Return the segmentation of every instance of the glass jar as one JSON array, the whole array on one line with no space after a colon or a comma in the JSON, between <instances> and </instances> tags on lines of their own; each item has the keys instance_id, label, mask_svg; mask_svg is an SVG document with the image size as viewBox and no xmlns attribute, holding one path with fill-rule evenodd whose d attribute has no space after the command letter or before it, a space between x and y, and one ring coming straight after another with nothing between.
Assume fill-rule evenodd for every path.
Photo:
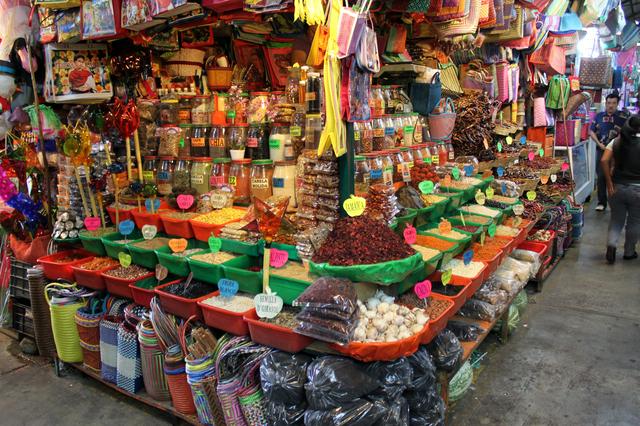
<instances>
[{"instance_id":1,"label":"glass jar","mask_svg":"<svg viewBox=\"0 0 640 426\"><path fill-rule=\"evenodd\" d=\"M322 135L323 125L322 118L320 114L307 114L305 124L305 149L310 149L317 150L319 145L320 139L321 133Z\"/></svg>"},{"instance_id":2,"label":"glass jar","mask_svg":"<svg viewBox=\"0 0 640 426\"><path fill-rule=\"evenodd\" d=\"M419 131L421 135L421 142L424 143L428 143L430 140L430 136L428 123L428 119L426 116L420 115L419 116L418 120L419 126Z\"/></svg>"},{"instance_id":3,"label":"glass jar","mask_svg":"<svg viewBox=\"0 0 640 426\"><path fill-rule=\"evenodd\" d=\"M208 143L210 131L211 128L209 126L199 125L193 125L191 129L191 146L190 153L192 157L205 157L209 155L209 148Z\"/></svg>"},{"instance_id":4,"label":"glass jar","mask_svg":"<svg viewBox=\"0 0 640 426\"><path fill-rule=\"evenodd\" d=\"M393 118L395 133L395 147L399 147L404 145L404 132L405 124L403 115L396 114Z\"/></svg>"},{"instance_id":5,"label":"glass jar","mask_svg":"<svg viewBox=\"0 0 640 426\"><path fill-rule=\"evenodd\" d=\"M372 102L371 111L372 117L379 117L385 114L385 100L383 92L381 86L373 86L370 99Z\"/></svg>"},{"instance_id":6,"label":"glass jar","mask_svg":"<svg viewBox=\"0 0 640 426\"><path fill-rule=\"evenodd\" d=\"M212 124L221 125L227 125L228 100L228 93L222 92L218 92L213 95L213 105L212 120Z\"/></svg>"},{"instance_id":7,"label":"glass jar","mask_svg":"<svg viewBox=\"0 0 640 426\"><path fill-rule=\"evenodd\" d=\"M419 142L415 136L415 126L417 118L412 115L405 115L403 119L404 129L404 146L408 147L413 145Z\"/></svg>"},{"instance_id":8,"label":"glass jar","mask_svg":"<svg viewBox=\"0 0 640 426\"><path fill-rule=\"evenodd\" d=\"M231 162L231 158L214 158L209 181L210 188L213 188L229 184L229 177Z\"/></svg>"},{"instance_id":9,"label":"glass jar","mask_svg":"<svg viewBox=\"0 0 640 426\"><path fill-rule=\"evenodd\" d=\"M252 92L250 96L249 104L247 108L247 120L249 124L258 123L263 123L268 121L267 115L267 111L269 103L269 92Z\"/></svg>"},{"instance_id":10,"label":"glass jar","mask_svg":"<svg viewBox=\"0 0 640 426\"><path fill-rule=\"evenodd\" d=\"M397 110L402 113L409 114L413 112L413 106L410 98L406 92L403 86L396 86L397 88L396 90L398 102Z\"/></svg>"},{"instance_id":11,"label":"glass jar","mask_svg":"<svg viewBox=\"0 0 640 426\"><path fill-rule=\"evenodd\" d=\"M166 196L171 194L173 189L174 162L173 157L160 157L159 160L160 162L157 173L157 182L158 194L162 196Z\"/></svg>"},{"instance_id":12,"label":"glass jar","mask_svg":"<svg viewBox=\"0 0 640 426\"><path fill-rule=\"evenodd\" d=\"M423 121L423 117L421 116L417 113L413 113L412 116L414 123L414 138L415 144L422 144L423 142L423 128L424 126Z\"/></svg>"},{"instance_id":13,"label":"glass jar","mask_svg":"<svg viewBox=\"0 0 640 426\"><path fill-rule=\"evenodd\" d=\"M374 118L371 123L372 127L372 149L374 152L384 150L385 146L385 124L383 118Z\"/></svg>"},{"instance_id":14,"label":"glass jar","mask_svg":"<svg viewBox=\"0 0 640 426\"><path fill-rule=\"evenodd\" d=\"M354 148L355 154L361 154L365 152L362 143L362 137L363 129L364 125L362 121L354 121L352 125L353 125L353 132Z\"/></svg>"},{"instance_id":15,"label":"glass jar","mask_svg":"<svg viewBox=\"0 0 640 426\"><path fill-rule=\"evenodd\" d=\"M269 125L266 123L260 124L254 123L248 126L247 134L246 149L248 150L247 157L253 160L265 159L269 159Z\"/></svg>"},{"instance_id":16,"label":"glass jar","mask_svg":"<svg viewBox=\"0 0 640 426\"><path fill-rule=\"evenodd\" d=\"M157 164L157 156L144 156L142 176L144 184L156 184Z\"/></svg>"},{"instance_id":17,"label":"glass jar","mask_svg":"<svg viewBox=\"0 0 640 426\"><path fill-rule=\"evenodd\" d=\"M440 157L437 145L433 142L429 142L429 149L431 153L432 163L434 166L440 165Z\"/></svg>"},{"instance_id":18,"label":"glass jar","mask_svg":"<svg viewBox=\"0 0 640 426\"><path fill-rule=\"evenodd\" d=\"M300 72L301 70L299 66L292 66L287 68L288 70L288 76L285 91L286 93L287 103L292 104L299 104L300 102L299 92Z\"/></svg>"},{"instance_id":19,"label":"glass jar","mask_svg":"<svg viewBox=\"0 0 640 426\"><path fill-rule=\"evenodd\" d=\"M251 198L257 198L263 201L267 199L273 194L272 181L274 172L273 161L265 159L266 160L253 160L251 164Z\"/></svg>"},{"instance_id":20,"label":"glass jar","mask_svg":"<svg viewBox=\"0 0 640 426\"><path fill-rule=\"evenodd\" d=\"M292 146L289 126L287 126L282 123L274 123L269 138L269 156L272 161L285 161L287 154L292 157L293 155L293 150Z\"/></svg>"},{"instance_id":21,"label":"glass jar","mask_svg":"<svg viewBox=\"0 0 640 426\"><path fill-rule=\"evenodd\" d=\"M198 195L207 193L210 189L210 177L212 165L211 163L211 159L206 157L196 157L192 159L190 182L191 182L191 188L195 189Z\"/></svg>"},{"instance_id":22,"label":"glass jar","mask_svg":"<svg viewBox=\"0 0 640 426\"><path fill-rule=\"evenodd\" d=\"M369 171L369 184L372 185L384 183L383 176L383 168L384 166L381 158L378 153L374 152L363 155L365 156L362 156L366 159Z\"/></svg>"},{"instance_id":23,"label":"glass jar","mask_svg":"<svg viewBox=\"0 0 640 426\"><path fill-rule=\"evenodd\" d=\"M448 153L446 145L444 142L438 142L437 146L439 158L439 164L442 165L446 164L448 160Z\"/></svg>"},{"instance_id":24,"label":"glass jar","mask_svg":"<svg viewBox=\"0 0 640 426\"><path fill-rule=\"evenodd\" d=\"M190 156L191 152L191 131L192 125L188 124L182 124L178 127L180 127L181 135L180 142L178 148L178 153L177 157L182 158Z\"/></svg>"},{"instance_id":25,"label":"glass jar","mask_svg":"<svg viewBox=\"0 0 640 426\"><path fill-rule=\"evenodd\" d=\"M385 105L385 114L389 115L390 114L395 114L395 100L393 99L391 86L383 86L382 88L384 101Z\"/></svg>"},{"instance_id":26,"label":"glass jar","mask_svg":"<svg viewBox=\"0 0 640 426\"><path fill-rule=\"evenodd\" d=\"M410 171L414 166L414 161L413 156L411 150L407 147L401 147L400 150L403 160L401 164L401 170L400 170L403 182L411 182L411 177Z\"/></svg>"},{"instance_id":27,"label":"glass jar","mask_svg":"<svg viewBox=\"0 0 640 426\"><path fill-rule=\"evenodd\" d=\"M297 207L295 190L296 172L296 164L292 161L279 161L275 163L272 181L273 196L289 196L289 207Z\"/></svg>"},{"instance_id":28,"label":"glass jar","mask_svg":"<svg viewBox=\"0 0 640 426\"><path fill-rule=\"evenodd\" d=\"M226 127L219 125L214 125L210 128L209 137L209 156L213 158L222 158L228 156L227 151L225 139L225 133Z\"/></svg>"},{"instance_id":29,"label":"glass jar","mask_svg":"<svg viewBox=\"0 0 640 426\"><path fill-rule=\"evenodd\" d=\"M312 114L318 114L321 112L322 98L322 87L323 83L320 74L316 72L309 72L307 76L305 99L307 113Z\"/></svg>"},{"instance_id":30,"label":"glass jar","mask_svg":"<svg viewBox=\"0 0 640 426\"><path fill-rule=\"evenodd\" d=\"M199 125L207 125L211 124L211 115L212 113L210 97L206 95L200 95L194 97L192 106L191 115L191 120L192 124Z\"/></svg>"},{"instance_id":31,"label":"glass jar","mask_svg":"<svg viewBox=\"0 0 640 426\"><path fill-rule=\"evenodd\" d=\"M354 184L354 194L357 196L362 196L368 194L370 182L370 171L368 163L366 157L362 156L355 156Z\"/></svg>"},{"instance_id":32,"label":"glass jar","mask_svg":"<svg viewBox=\"0 0 640 426\"><path fill-rule=\"evenodd\" d=\"M173 188L181 192L188 190L190 187L190 157L182 157L177 160L174 168L173 179Z\"/></svg>"},{"instance_id":33,"label":"glass jar","mask_svg":"<svg viewBox=\"0 0 640 426\"><path fill-rule=\"evenodd\" d=\"M455 154L453 146L450 140L446 143L447 157L447 161L449 162L453 162L455 158Z\"/></svg>"},{"instance_id":34,"label":"glass jar","mask_svg":"<svg viewBox=\"0 0 640 426\"><path fill-rule=\"evenodd\" d=\"M178 118L179 124L191 124L191 115L193 96L181 96L179 100L178 107Z\"/></svg>"},{"instance_id":35,"label":"glass jar","mask_svg":"<svg viewBox=\"0 0 640 426\"><path fill-rule=\"evenodd\" d=\"M234 200L236 202L245 204L250 202L251 192L251 179L250 175L251 163L252 160L248 159L243 159L239 160L233 160L230 167L228 180L229 185L235 189Z\"/></svg>"},{"instance_id":36,"label":"glass jar","mask_svg":"<svg viewBox=\"0 0 640 426\"><path fill-rule=\"evenodd\" d=\"M382 173L383 183L388 186L392 186L394 182L394 170L395 168L391 153L388 151L383 151L380 156L382 167L383 175Z\"/></svg>"},{"instance_id":37,"label":"glass jar","mask_svg":"<svg viewBox=\"0 0 640 426\"><path fill-rule=\"evenodd\" d=\"M180 127L167 125L167 126L158 127L155 131L155 135L158 140L158 156L165 156L178 157L180 146L183 140L183 131Z\"/></svg>"},{"instance_id":38,"label":"glass jar","mask_svg":"<svg viewBox=\"0 0 640 426\"><path fill-rule=\"evenodd\" d=\"M248 126L247 124L238 124L226 127L225 134L225 144L230 153L232 160L243 159L245 154Z\"/></svg>"},{"instance_id":39,"label":"glass jar","mask_svg":"<svg viewBox=\"0 0 640 426\"><path fill-rule=\"evenodd\" d=\"M395 127L395 123L392 116L385 116L383 120L384 120L384 140L383 149L390 149L394 148L395 144L396 131Z\"/></svg>"},{"instance_id":40,"label":"glass jar","mask_svg":"<svg viewBox=\"0 0 640 426\"><path fill-rule=\"evenodd\" d=\"M178 99L165 99L161 101L159 108L159 124L162 126L170 125L174 125L174 126L179 124L178 111Z\"/></svg>"},{"instance_id":41,"label":"glass jar","mask_svg":"<svg viewBox=\"0 0 640 426\"><path fill-rule=\"evenodd\" d=\"M290 127L291 141L293 148L295 159L299 156L305 148L305 142L304 138L305 134L305 128L306 114L301 106L297 106L296 110L292 116L291 126Z\"/></svg>"},{"instance_id":42,"label":"glass jar","mask_svg":"<svg viewBox=\"0 0 640 426\"><path fill-rule=\"evenodd\" d=\"M416 165L420 165L424 163L423 156L421 150L421 146L422 145L418 144L417 145L413 145L410 147L413 158L414 164Z\"/></svg>"},{"instance_id":43,"label":"glass jar","mask_svg":"<svg viewBox=\"0 0 640 426\"><path fill-rule=\"evenodd\" d=\"M394 168L393 173L393 182L402 182L403 178L402 173L404 160L399 148L396 148L388 151L392 159Z\"/></svg>"},{"instance_id":44,"label":"glass jar","mask_svg":"<svg viewBox=\"0 0 640 426\"><path fill-rule=\"evenodd\" d=\"M227 124L247 124L247 108L249 101L249 93L243 93L239 95L241 99L233 105L233 108L229 108L226 114L227 120Z\"/></svg>"},{"instance_id":45,"label":"glass jar","mask_svg":"<svg viewBox=\"0 0 640 426\"><path fill-rule=\"evenodd\" d=\"M426 143L421 143L423 144L419 144L419 149L422 156L423 162L428 163L430 164L431 160L430 162L431 153ZM414 159L415 161L415 157L414 155Z\"/></svg>"}]
</instances>

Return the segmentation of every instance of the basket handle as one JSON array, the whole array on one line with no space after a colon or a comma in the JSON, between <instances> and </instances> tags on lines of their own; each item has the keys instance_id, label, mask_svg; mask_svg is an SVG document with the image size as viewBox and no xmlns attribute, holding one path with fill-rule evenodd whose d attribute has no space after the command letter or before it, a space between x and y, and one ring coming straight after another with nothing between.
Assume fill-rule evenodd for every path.
<instances>
[{"instance_id":1,"label":"basket handle","mask_svg":"<svg viewBox=\"0 0 640 426\"><path fill-rule=\"evenodd\" d=\"M50 299L48 292L49 289L52 288L58 287L63 288L74 288L77 286L74 284L66 284L57 282L53 282L45 286L44 291L45 298L47 302L48 305L51 306Z\"/></svg>"}]
</instances>

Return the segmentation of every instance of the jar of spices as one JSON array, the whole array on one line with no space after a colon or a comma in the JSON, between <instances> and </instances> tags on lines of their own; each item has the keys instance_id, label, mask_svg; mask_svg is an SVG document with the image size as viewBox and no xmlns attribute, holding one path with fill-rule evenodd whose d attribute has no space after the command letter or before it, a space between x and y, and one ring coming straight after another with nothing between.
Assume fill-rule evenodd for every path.
<instances>
[{"instance_id":1,"label":"jar of spices","mask_svg":"<svg viewBox=\"0 0 640 426\"><path fill-rule=\"evenodd\" d=\"M178 127L180 127L180 140L178 148L178 152L177 157L180 158L189 157L191 153L191 149L192 125L188 124L182 124Z\"/></svg>"},{"instance_id":2,"label":"jar of spices","mask_svg":"<svg viewBox=\"0 0 640 426\"><path fill-rule=\"evenodd\" d=\"M373 151L373 129L371 120L366 120L362 122L361 137L361 143L363 150L365 153Z\"/></svg>"},{"instance_id":3,"label":"jar of spices","mask_svg":"<svg viewBox=\"0 0 640 426\"><path fill-rule=\"evenodd\" d=\"M305 142L304 138L305 134L305 121L306 115L301 105L296 106L296 110L293 114L290 128L291 140L294 152L294 157L297 158L302 152L305 148Z\"/></svg>"},{"instance_id":4,"label":"jar of spices","mask_svg":"<svg viewBox=\"0 0 640 426\"><path fill-rule=\"evenodd\" d=\"M181 96L179 100L178 107L178 116L179 124L191 124L191 115L193 96Z\"/></svg>"},{"instance_id":5,"label":"jar of spices","mask_svg":"<svg viewBox=\"0 0 640 426\"><path fill-rule=\"evenodd\" d=\"M389 151L382 151L380 155L382 166L382 175L383 183L388 186L392 186L394 182L394 176L395 164L393 160L392 155Z\"/></svg>"},{"instance_id":6,"label":"jar of spices","mask_svg":"<svg viewBox=\"0 0 640 426\"><path fill-rule=\"evenodd\" d=\"M210 189L210 175L212 166L211 163L211 159L206 157L194 157L192 160L190 175L191 188L195 189L198 195L207 193Z\"/></svg>"},{"instance_id":7,"label":"jar of spices","mask_svg":"<svg viewBox=\"0 0 640 426\"><path fill-rule=\"evenodd\" d=\"M410 147L411 146L418 142L415 138L415 121L417 119L412 116L414 115L405 115L403 119L404 129L404 146Z\"/></svg>"},{"instance_id":8,"label":"jar of spices","mask_svg":"<svg viewBox=\"0 0 640 426\"><path fill-rule=\"evenodd\" d=\"M322 79L319 73L315 72L309 72L307 76L305 99L307 112L311 114L319 114L321 111L322 84Z\"/></svg>"},{"instance_id":9,"label":"jar of spices","mask_svg":"<svg viewBox=\"0 0 640 426\"><path fill-rule=\"evenodd\" d=\"M246 147L248 124L237 124L232 126L228 126L225 131L225 145L229 150L232 160L241 159L245 158L245 151Z\"/></svg>"},{"instance_id":10,"label":"jar of spices","mask_svg":"<svg viewBox=\"0 0 640 426\"><path fill-rule=\"evenodd\" d=\"M401 166L401 170L402 180L405 182L410 182L411 180L410 170L414 167L414 161L412 153L409 147L401 147L400 150L403 160Z\"/></svg>"},{"instance_id":11,"label":"jar of spices","mask_svg":"<svg viewBox=\"0 0 640 426\"><path fill-rule=\"evenodd\" d=\"M421 145L419 144L415 144L417 145L412 145L410 148L413 156L413 160L415 165L420 165L424 163L423 156L421 150Z\"/></svg>"},{"instance_id":12,"label":"jar of spices","mask_svg":"<svg viewBox=\"0 0 640 426\"><path fill-rule=\"evenodd\" d=\"M219 125L214 125L210 128L209 137L209 150L208 155L213 158L221 158L227 156L227 152L225 140L225 133L226 127Z\"/></svg>"},{"instance_id":13,"label":"jar of spices","mask_svg":"<svg viewBox=\"0 0 640 426\"><path fill-rule=\"evenodd\" d=\"M432 160L432 164L438 166L436 165L440 165L440 158L439 151L438 147L435 142L430 142L428 146L431 153Z\"/></svg>"},{"instance_id":14,"label":"jar of spices","mask_svg":"<svg viewBox=\"0 0 640 426\"><path fill-rule=\"evenodd\" d=\"M247 107L249 99L249 94L245 92L239 95L240 100L234 104L232 110L230 107L226 114L227 118L227 124L247 124Z\"/></svg>"},{"instance_id":15,"label":"jar of spices","mask_svg":"<svg viewBox=\"0 0 640 426\"><path fill-rule=\"evenodd\" d=\"M372 131L373 135L372 142L372 148L374 152L384 150L385 146L385 126L383 118L374 118L372 121Z\"/></svg>"},{"instance_id":16,"label":"jar of spices","mask_svg":"<svg viewBox=\"0 0 640 426\"><path fill-rule=\"evenodd\" d=\"M310 149L317 150L319 145L320 139L321 133L322 135L323 125L322 118L320 114L309 114L309 112L306 116L305 129L305 149Z\"/></svg>"},{"instance_id":17,"label":"jar of spices","mask_svg":"<svg viewBox=\"0 0 640 426\"><path fill-rule=\"evenodd\" d=\"M383 163L379 153L373 152L372 153L368 153L363 156L366 160L368 165L369 173L369 184L372 185L384 183L383 176Z\"/></svg>"},{"instance_id":18,"label":"jar of spices","mask_svg":"<svg viewBox=\"0 0 640 426\"><path fill-rule=\"evenodd\" d=\"M289 196L289 207L297 207L295 190L296 172L296 165L294 161L279 161L275 163L272 181L272 190L274 196Z\"/></svg>"},{"instance_id":19,"label":"jar of spices","mask_svg":"<svg viewBox=\"0 0 640 426\"><path fill-rule=\"evenodd\" d=\"M227 123L228 97L228 93L222 92L218 92L214 94L212 120L212 124L219 125L226 125Z\"/></svg>"},{"instance_id":20,"label":"jar of spices","mask_svg":"<svg viewBox=\"0 0 640 426\"><path fill-rule=\"evenodd\" d=\"M372 100L372 104L371 113L373 117L379 117L385 114L385 101L383 92L381 86L373 86L370 99Z\"/></svg>"},{"instance_id":21,"label":"jar of spices","mask_svg":"<svg viewBox=\"0 0 640 426\"><path fill-rule=\"evenodd\" d=\"M382 90L383 92L385 107L385 111L384 113L388 115L391 114L395 114L395 107L396 103L394 98L393 97L392 90L391 86L383 86Z\"/></svg>"},{"instance_id":22,"label":"jar of spices","mask_svg":"<svg viewBox=\"0 0 640 426\"><path fill-rule=\"evenodd\" d=\"M282 123L274 123L269 138L269 156L272 161L284 161L286 156L293 157L293 148L291 142L290 130L289 127Z\"/></svg>"},{"instance_id":23,"label":"jar of spices","mask_svg":"<svg viewBox=\"0 0 640 426\"><path fill-rule=\"evenodd\" d=\"M301 70L299 66L292 66L287 68L288 74L287 83L285 89L287 101L286 103L292 104L296 104L300 103L299 89L299 85L301 74L300 72Z\"/></svg>"},{"instance_id":24,"label":"jar of spices","mask_svg":"<svg viewBox=\"0 0 640 426\"><path fill-rule=\"evenodd\" d=\"M173 188L181 192L188 190L190 187L190 157L182 157L177 160L174 168L173 179Z\"/></svg>"},{"instance_id":25,"label":"jar of spices","mask_svg":"<svg viewBox=\"0 0 640 426\"><path fill-rule=\"evenodd\" d=\"M246 149L249 151L245 155L253 160L264 159L269 159L269 125L266 123L254 123L249 125L247 133Z\"/></svg>"},{"instance_id":26,"label":"jar of spices","mask_svg":"<svg viewBox=\"0 0 640 426\"><path fill-rule=\"evenodd\" d=\"M396 135L396 129L394 120L392 116L385 116L383 120L384 120L384 138L383 149L391 149L395 147L396 139L395 141Z\"/></svg>"},{"instance_id":27,"label":"jar of spices","mask_svg":"<svg viewBox=\"0 0 640 426\"><path fill-rule=\"evenodd\" d=\"M250 100L247 109L247 120L249 124L256 123L263 123L267 121L267 111L269 103L269 92L252 92L250 96Z\"/></svg>"},{"instance_id":28,"label":"jar of spices","mask_svg":"<svg viewBox=\"0 0 640 426\"><path fill-rule=\"evenodd\" d=\"M142 176L144 184L156 184L156 180L157 166L156 164L157 160L157 156L144 156Z\"/></svg>"},{"instance_id":29,"label":"jar of spices","mask_svg":"<svg viewBox=\"0 0 640 426\"><path fill-rule=\"evenodd\" d=\"M393 162L394 169L393 170L393 182L401 182L403 181L402 177L402 173L404 160L399 148L395 148L388 151L390 155Z\"/></svg>"},{"instance_id":30,"label":"jar of spices","mask_svg":"<svg viewBox=\"0 0 640 426\"><path fill-rule=\"evenodd\" d=\"M362 135L363 127L362 121L354 121L352 125L353 125L353 134L354 146L354 150L356 154L361 154L365 152L362 143Z\"/></svg>"},{"instance_id":31,"label":"jar of spices","mask_svg":"<svg viewBox=\"0 0 640 426\"><path fill-rule=\"evenodd\" d=\"M178 111L178 99L165 99L161 101L159 108L159 124L162 126L171 125L175 126L175 125L179 124Z\"/></svg>"},{"instance_id":32,"label":"jar of spices","mask_svg":"<svg viewBox=\"0 0 640 426\"><path fill-rule=\"evenodd\" d=\"M405 125L403 116L399 114L395 114L393 118L395 133L395 147L399 147L404 145L404 133Z\"/></svg>"},{"instance_id":33,"label":"jar of spices","mask_svg":"<svg viewBox=\"0 0 640 426\"><path fill-rule=\"evenodd\" d=\"M357 196L362 196L368 194L370 182L370 171L369 166L367 160L364 156L357 155L355 158L354 183L354 194Z\"/></svg>"},{"instance_id":34,"label":"jar of spices","mask_svg":"<svg viewBox=\"0 0 640 426\"><path fill-rule=\"evenodd\" d=\"M156 128L155 134L158 139L158 156L165 156L178 157L180 146L183 140L183 131L180 127L168 125Z\"/></svg>"},{"instance_id":35,"label":"jar of spices","mask_svg":"<svg viewBox=\"0 0 640 426\"><path fill-rule=\"evenodd\" d=\"M209 155L209 148L208 143L210 131L211 128L209 126L199 125L193 125L191 131L191 148L190 153L192 157L205 157Z\"/></svg>"},{"instance_id":36,"label":"jar of spices","mask_svg":"<svg viewBox=\"0 0 640 426\"><path fill-rule=\"evenodd\" d=\"M158 194L164 196L171 194L173 189L174 160L172 157L167 156L165 157L159 157L160 164L158 168L157 175L157 182Z\"/></svg>"},{"instance_id":37,"label":"jar of spices","mask_svg":"<svg viewBox=\"0 0 640 426\"><path fill-rule=\"evenodd\" d=\"M272 181L274 172L273 161L265 159L266 160L252 160L251 167L251 194L252 198L258 198L263 201L264 201L272 195Z\"/></svg>"},{"instance_id":38,"label":"jar of spices","mask_svg":"<svg viewBox=\"0 0 640 426\"><path fill-rule=\"evenodd\" d=\"M212 111L210 97L205 95L194 96L192 109L191 114L191 120L192 124L199 125L207 125L211 124L211 117Z\"/></svg>"},{"instance_id":39,"label":"jar of spices","mask_svg":"<svg viewBox=\"0 0 640 426\"><path fill-rule=\"evenodd\" d=\"M413 139L415 144L422 144L423 142L423 129L424 125L423 121L423 117L421 116L417 113L413 113L412 116L414 123L414 137Z\"/></svg>"},{"instance_id":40,"label":"jar of spices","mask_svg":"<svg viewBox=\"0 0 640 426\"><path fill-rule=\"evenodd\" d=\"M240 203L249 203L251 194L251 179L250 177L251 159L242 159L240 160L233 160L229 172L229 177L228 179L229 185L233 187L235 191L234 197L234 201Z\"/></svg>"},{"instance_id":41,"label":"jar of spices","mask_svg":"<svg viewBox=\"0 0 640 426\"><path fill-rule=\"evenodd\" d=\"M209 181L210 183L210 188L213 188L229 184L229 177L231 162L231 158L214 158Z\"/></svg>"}]
</instances>

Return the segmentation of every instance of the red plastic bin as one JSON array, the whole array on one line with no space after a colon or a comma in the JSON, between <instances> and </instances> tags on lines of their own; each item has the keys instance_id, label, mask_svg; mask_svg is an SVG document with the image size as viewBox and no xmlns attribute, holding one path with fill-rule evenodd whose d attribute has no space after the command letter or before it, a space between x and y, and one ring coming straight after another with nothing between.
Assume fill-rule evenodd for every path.
<instances>
[{"instance_id":1,"label":"red plastic bin","mask_svg":"<svg viewBox=\"0 0 640 426\"><path fill-rule=\"evenodd\" d=\"M195 316L199 320L203 320L202 311L198 305L199 301L207 299L213 295L214 291L199 298L193 299L189 299L175 295L162 291L163 288L173 284L171 283L167 283L155 288L155 294L159 297L162 308L167 312L185 319Z\"/></svg>"},{"instance_id":2,"label":"red plastic bin","mask_svg":"<svg viewBox=\"0 0 640 426\"><path fill-rule=\"evenodd\" d=\"M222 228L228 224L239 221L242 218L238 218L224 223L218 224L209 224L191 219L189 221L192 227L195 238L201 241L208 241L209 237L213 235L217 237L220 233ZM233 207L239 210L245 211L247 210L243 208Z\"/></svg>"},{"instance_id":3,"label":"red plastic bin","mask_svg":"<svg viewBox=\"0 0 640 426\"><path fill-rule=\"evenodd\" d=\"M243 317L256 309L250 309L246 311L239 313L208 305L202 301L214 296L218 296L221 292L217 291L198 301L197 303L202 311L204 323L208 326L234 334L240 336L249 335L249 328Z\"/></svg>"},{"instance_id":4,"label":"red plastic bin","mask_svg":"<svg viewBox=\"0 0 640 426\"><path fill-rule=\"evenodd\" d=\"M489 259L484 258L479 261L486 262L487 266L485 272L484 281L492 274L496 271L500 264L502 260L503 256L503 251L499 250L493 258Z\"/></svg>"},{"instance_id":5,"label":"red plastic bin","mask_svg":"<svg viewBox=\"0 0 640 426\"><path fill-rule=\"evenodd\" d=\"M455 307L454 302L445 296L436 293L432 293L431 296L435 299L446 300L452 304L438 317L434 319L429 319L427 330L423 334L421 338L421 344L426 344L430 343L433 338L441 331L445 328L448 321L454 314L457 310Z\"/></svg>"},{"instance_id":6,"label":"red plastic bin","mask_svg":"<svg viewBox=\"0 0 640 426\"><path fill-rule=\"evenodd\" d=\"M133 209L124 210L120 209L119 212L119 218L120 222L127 220L132 219L132 211ZM115 224L116 222L116 212L115 208L111 207L107 207L106 209L108 213L112 223Z\"/></svg>"},{"instance_id":7,"label":"red plastic bin","mask_svg":"<svg viewBox=\"0 0 640 426\"><path fill-rule=\"evenodd\" d=\"M470 280L465 284L460 283L456 284L451 283L446 287L452 286L456 287L460 287L460 291L454 295L448 295L440 293L434 292L431 294L436 293L441 296L445 297L454 302L454 310L456 311L465 303L466 299L466 287L471 284ZM460 276L456 278L461 278Z\"/></svg>"},{"instance_id":8,"label":"red plastic bin","mask_svg":"<svg viewBox=\"0 0 640 426\"><path fill-rule=\"evenodd\" d=\"M517 249L532 251L540 254L541 262L544 261L544 258L547 254L549 247L545 243L532 241L525 241L517 246Z\"/></svg>"},{"instance_id":9,"label":"red plastic bin","mask_svg":"<svg viewBox=\"0 0 640 426\"><path fill-rule=\"evenodd\" d=\"M139 211L135 208L132 212L132 216L136 226L140 229L145 225L151 225L156 226L158 232L164 232L164 227L163 222L160 217L160 213L150 213L146 211Z\"/></svg>"},{"instance_id":10,"label":"red plastic bin","mask_svg":"<svg viewBox=\"0 0 640 426\"><path fill-rule=\"evenodd\" d=\"M244 319L248 326L252 341L264 345L288 352L292 353L296 353L301 351L311 344L315 340L309 337L295 333L292 329L260 321L254 308L244 315Z\"/></svg>"},{"instance_id":11,"label":"red plastic bin","mask_svg":"<svg viewBox=\"0 0 640 426\"><path fill-rule=\"evenodd\" d=\"M106 284L102 275L102 273L118 267L118 265L111 266L98 270L88 270L80 268L80 264L72 266L72 269L74 273L75 279L78 285L90 288L97 290L103 290L106 288Z\"/></svg>"},{"instance_id":12,"label":"red plastic bin","mask_svg":"<svg viewBox=\"0 0 640 426\"><path fill-rule=\"evenodd\" d=\"M95 254L82 249L75 249L73 250L67 250L39 258L37 262L42 265L44 274L47 278L54 281L60 279L72 282L75 280L74 273L72 266L83 263L94 258ZM60 263L56 262L56 260L74 254L86 255L84 257L70 262Z\"/></svg>"},{"instance_id":13,"label":"red plastic bin","mask_svg":"<svg viewBox=\"0 0 640 426\"><path fill-rule=\"evenodd\" d=\"M164 217L161 213L160 218L163 224L165 233L169 235L183 238L188 239L194 238L194 233L189 219L178 219L165 216Z\"/></svg>"},{"instance_id":14,"label":"red plastic bin","mask_svg":"<svg viewBox=\"0 0 640 426\"><path fill-rule=\"evenodd\" d=\"M526 240L533 242L541 244L545 244L548 248L548 250L551 250L553 246L556 239L556 231L552 230L546 230L551 234L551 238L546 242L542 241L530 240ZM532 229L527 236L534 234L535 232L539 230L540 229Z\"/></svg>"},{"instance_id":15,"label":"red plastic bin","mask_svg":"<svg viewBox=\"0 0 640 426\"><path fill-rule=\"evenodd\" d=\"M129 286L131 284L146 278L152 277L155 275L152 271L150 273L138 278L132 279L125 279L102 274L106 285L107 291L111 294L130 299L133 299L133 295Z\"/></svg>"},{"instance_id":16,"label":"red plastic bin","mask_svg":"<svg viewBox=\"0 0 640 426\"><path fill-rule=\"evenodd\" d=\"M136 304L150 308L150 303L152 299L156 296L155 288L149 289L143 288L136 285L141 279L130 284L129 285L133 298L133 299ZM172 284L182 281L180 279L167 282L168 285Z\"/></svg>"}]
</instances>

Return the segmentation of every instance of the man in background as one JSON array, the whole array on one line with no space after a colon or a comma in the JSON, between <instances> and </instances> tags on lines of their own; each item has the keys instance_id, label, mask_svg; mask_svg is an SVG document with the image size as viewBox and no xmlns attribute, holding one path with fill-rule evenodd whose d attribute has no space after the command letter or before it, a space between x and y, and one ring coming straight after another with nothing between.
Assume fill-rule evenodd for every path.
<instances>
[{"instance_id":1,"label":"man in background","mask_svg":"<svg viewBox=\"0 0 640 426\"><path fill-rule=\"evenodd\" d=\"M590 136L597 144L596 172L597 174L597 186L598 204L595 211L604 211L607 206L607 187L605 178L601 164L601 160L607 145L611 141L616 138L627 117L618 110L618 105L620 98L618 92L610 93L606 98L605 111L598 113L590 129Z\"/></svg>"}]
</instances>

